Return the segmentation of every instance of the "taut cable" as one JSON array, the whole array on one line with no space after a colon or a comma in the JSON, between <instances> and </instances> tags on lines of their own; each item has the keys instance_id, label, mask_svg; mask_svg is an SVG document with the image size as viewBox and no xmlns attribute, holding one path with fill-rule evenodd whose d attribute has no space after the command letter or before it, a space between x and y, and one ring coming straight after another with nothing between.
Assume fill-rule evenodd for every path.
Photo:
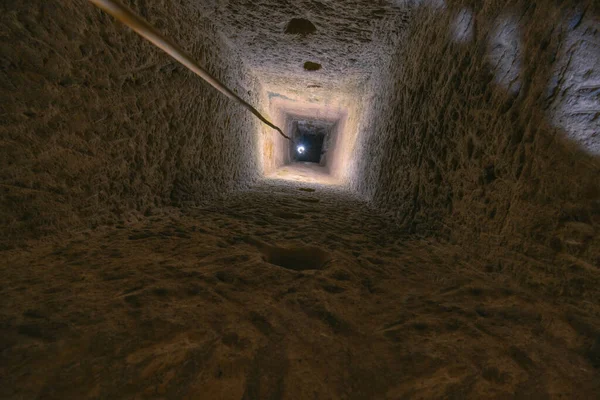
<instances>
[{"instance_id":1,"label":"taut cable","mask_svg":"<svg viewBox=\"0 0 600 400\"><path fill-rule=\"evenodd\" d=\"M251 112L264 123L277 131L285 138L293 142L289 136L285 135L283 131L264 117L251 105L245 101L210 74L193 60L183 49L165 37L156 29L141 17L117 0L88 0L101 9L126 25L192 71L229 98L238 102Z\"/></svg>"}]
</instances>

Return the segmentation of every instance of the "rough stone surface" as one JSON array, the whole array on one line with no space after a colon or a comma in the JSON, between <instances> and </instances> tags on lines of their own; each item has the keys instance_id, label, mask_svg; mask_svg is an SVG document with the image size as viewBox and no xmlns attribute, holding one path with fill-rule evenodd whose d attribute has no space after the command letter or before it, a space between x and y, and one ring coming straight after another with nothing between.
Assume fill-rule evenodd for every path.
<instances>
[{"instance_id":1,"label":"rough stone surface","mask_svg":"<svg viewBox=\"0 0 600 400\"><path fill-rule=\"evenodd\" d=\"M600 52L592 51L599 38L597 9L589 7L582 23L569 24L570 16L577 15L579 8L571 3L558 7L528 7L528 3L518 3L507 9L499 3L479 6L475 9L475 35L471 41L456 41L452 34L455 18L461 16L462 7L449 7L442 11L427 6L418 10L399 51L372 81L370 107L365 108L353 171L353 187L379 206L386 209L410 232L440 235L459 243L476 253L485 255L519 275L527 276L532 269L518 267L519 262L501 260L509 252L523 253L540 260L539 250L550 245L589 265L600 266L600 160L592 154L600 141L597 135L598 122L589 117L598 103L597 84L592 84L599 71L597 62ZM573 221L583 223L589 235L570 233L566 226ZM579 46L589 49L586 60L574 56L567 68L561 60L566 55L583 53ZM582 142L572 132L587 136ZM550 254L542 263L554 263ZM519 20L519 27L506 22ZM589 112L581 113L584 104ZM558 79L558 87L550 86Z\"/></svg>"},{"instance_id":2,"label":"rough stone surface","mask_svg":"<svg viewBox=\"0 0 600 400\"><path fill-rule=\"evenodd\" d=\"M554 125L563 129L566 135L581 146L582 150L596 156L600 156L600 34L598 30L600 18L584 13L581 7L567 14L568 18L562 25L566 37L557 53L557 61L554 65L553 75L548 85L547 100L550 104L548 111L548 116Z\"/></svg>"},{"instance_id":3,"label":"rough stone surface","mask_svg":"<svg viewBox=\"0 0 600 400\"><path fill-rule=\"evenodd\" d=\"M266 181L217 203L198 208L166 209L146 220L98 230L52 246L45 242L27 252L9 250L10 265L0 265L2 279L0 397L4 399L41 398L72 399L266 399L508 399L512 398L593 399L600 388L598 357L600 278L595 270L566 268L559 278L540 289L522 288L503 274L481 273L474 259L457 246L407 235L392 220L340 188L306 182ZM558 290L550 297L543 291L549 288ZM290 264L285 260L288 254L297 254Z\"/></svg>"},{"instance_id":4,"label":"rough stone surface","mask_svg":"<svg viewBox=\"0 0 600 400\"><path fill-rule=\"evenodd\" d=\"M132 0L128 3L192 53L201 63L290 134L296 121L319 120L329 127L326 164L290 164L290 143L84 0L43 2L8 0L0 4L0 241L0 399L158 398L257 399L594 399L600 391L600 165L598 157L598 1L455 0L373 1ZM284 32L293 18L311 19L317 31L292 34ZM323 64L320 71L303 71L306 60Z\"/></svg>"},{"instance_id":5,"label":"rough stone surface","mask_svg":"<svg viewBox=\"0 0 600 400\"><path fill-rule=\"evenodd\" d=\"M0 221L4 238L41 235L61 228L109 222L127 217L130 212L144 213L156 206L210 198L252 181L259 175L257 144L258 122L251 114L229 100L122 25L83 0L62 2L2 2L1 9L2 72L0 76L2 113L0 132L1 157L0 162ZM134 8L163 31L173 37L201 63L245 98L257 103L259 87L249 72L222 42L214 28L201 14L184 2L131 2Z\"/></svg>"},{"instance_id":6,"label":"rough stone surface","mask_svg":"<svg viewBox=\"0 0 600 400\"><path fill-rule=\"evenodd\" d=\"M276 93L283 91L292 92L306 100L323 101L330 96L331 92L355 94L360 85L369 77L381 56L396 41L410 14L410 2L355 0L338 1L332 0L287 0L275 2L271 0L248 1L244 0L214 0L206 2L199 2L199 6L217 25L237 52L260 79L266 90ZM315 25L316 32L306 35L289 35L285 31L288 24L293 18L305 18ZM305 71L303 66L307 62L319 63L323 67L318 71Z\"/></svg>"}]
</instances>

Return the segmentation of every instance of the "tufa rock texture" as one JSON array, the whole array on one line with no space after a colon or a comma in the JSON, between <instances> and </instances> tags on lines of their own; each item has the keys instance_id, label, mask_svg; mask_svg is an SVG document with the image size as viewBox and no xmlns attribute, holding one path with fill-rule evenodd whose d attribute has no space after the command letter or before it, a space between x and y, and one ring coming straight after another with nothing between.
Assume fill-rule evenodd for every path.
<instances>
[{"instance_id":1,"label":"tufa rock texture","mask_svg":"<svg viewBox=\"0 0 600 400\"><path fill-rule=\"evenodd\" d=\"M433 7L418 8L397 52L380 72L372 77L369 92L373 94L369 106L365 107L353 170L352 187L392 214L402 226L414 233L439 235L491 260L494 269L508 268L521 277L529 275L529 268L520 268L525 259L503 260L512 252L566 267L574 262L600 266L600 162L595 152L600 142L597 108L581 109L586 102L598 105L597 95L589 95L600 88L598 62L600 54L597 7L567 2L559 6L536 6L526 2L495 2L483 4L453 2L443 10ZM564 125L555 124L557 109ZM586 135L584 139L571 135L573 131ZM564 252L558 256L546 248ZM560 285L560 276L553 277Z\"/></svg>"},{"instance_id":2,"label":"tufa rock texture","mask_svg":"<svg viewBox=\"0 0 600 400\"><path fill-rule=\"evenodd\" d=\"M237 54L242 58L257 76L269 92L298 96L303 101L314 101L317 97L324 107L326 100L334 94L356 94L359 87L371 74L375 66L379 65L382 52L387 52L396 43L401 31L406 25L410 16L411 2L399 1L339 0L284 0L275 2L271 0L248 1L244 0L213 0L198 2L198 6L213 20ZM308 69L303 68L308 61ZM299 20L305 20L301 26Z\"/></svg>"},{"instance_id":3,"label":"tufa rock texture","mask_svg":"<svg viewBox=\"0 0 600 400\"><path fill-rule=\"evenodd\" d=\"M43 2L7 0L0 4L0 260L0 398L5 399L414 399L596 399L600 390L600 169L599 157L600 13L597 1L455 0L283 0L132 0L127 3L191 52L209 70L291 134L300 121L327 124L326 165L292 163L290 143L117 22L82 0ZM304 71L307 61L321 64L320 70Z\"/></svg>"},{"instance_id":4,"label":"tufa rock texture","mask_svg":"<svg viewBox=\"0 0 600 400\"><path fill-rule=\"evenodd\" d=\"M247 111L229 100L124 26L83 0L74 0L58 3L8 1L1 4L2 48L1 102L3 113L0 129L0 192L0 220L3 246L19 238L30 238L69 228L109 223L137 214L151 212L153 207L211 198L252 182L260 173L256 134L259 123ZM256 104L260 86L237 57L225 46L212 25L189 3L134 1L129 4L166 34L174 38L212 73L244 97Z\"/></svg>"}]
</instances>

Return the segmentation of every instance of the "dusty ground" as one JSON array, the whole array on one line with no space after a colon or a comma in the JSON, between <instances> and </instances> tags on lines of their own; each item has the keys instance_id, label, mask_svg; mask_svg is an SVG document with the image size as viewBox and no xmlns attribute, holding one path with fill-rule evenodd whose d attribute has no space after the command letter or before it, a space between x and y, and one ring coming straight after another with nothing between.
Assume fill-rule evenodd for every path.
<instances>
[{"instance_id":1,"label":"dusty ground","mask_svg":"<svg viewBox=\"0 0 600 400\"><path fill-rule=\"evenodd\" d=\"M324 167L322 167L315 163L305 162L296 162L296 163L282 167L269 176L270 179L275 181L286 181L312 183L330 186L339 186L342 184L329 174ZM280 183L285 184L285 182Z\"/></svg>"},{"instance_id":2,"label":"dusty ground","mask_svg":"<svg viewBox=\"0 0 600 400\"><path fill-rule=\"evenodd\" d=\"M222 203L200 208L157 210L144 221L91 231L77 239L54 244L38 243L25 252L4 251L0 272L2 280L0 397L7 399L155 398L224 399L277 399L536 398L593 399L600 391L600 310L597 284L593 284L586 292L554 297L514 284L502 274L484 273L477 260L467 261L461 248L405 234L375 211L343 189L319 184L266 180ZM591 277L581 270L563 273Z\"/></svg>"}]
</instances>

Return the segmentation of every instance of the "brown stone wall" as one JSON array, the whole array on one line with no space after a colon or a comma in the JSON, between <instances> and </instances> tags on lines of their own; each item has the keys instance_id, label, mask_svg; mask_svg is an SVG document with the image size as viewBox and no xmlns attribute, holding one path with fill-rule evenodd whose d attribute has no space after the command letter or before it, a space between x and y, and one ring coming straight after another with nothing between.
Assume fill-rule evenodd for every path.
<instances>
[{"instance_id":1,"label":"brown stone wall","mask_svg":"<svg viewBox=\"0 0 600 400\"><path fill-rule=\"evenodd\" d=\"M5 1L0 6L1 85L0 160L0 233L7 243L69 228L115 222L139 213L150 213L153 207L206 199L248 183L257 177L259 160L257 148L258 122L251 114L219 93L124 26L83 0L70 0L61 2ZM211 23L188 2L136 0L127 3L180 44L211 72L246 99L255 102L259 99L259 85L219 37Z\"/></svg>"},{"instance_id":2,"label":"brown stone wall","mask_svg":"<svg viewBox=\"0 0 600 400\"><path fill-rule=\"evenodd\" d=\"M402 46L386 68L372 79L373 98L365 112L355 159L352 186L380 207L386 209L409 231L442 236L489 258L488 270L519 270L532 257L538 260L533 267L544 269L550 264L600 266L600 164L598 156L600 125L598 91L600 87L600 40L598 10L592 2L542 6L537 2L497 1L459 4L451 3L439 8L425 6L416 9ZM465 31L457 21L464 19L465 8L473 13L472 26ZM513 251L522 255L522 265L513 256L508 266L500 254L509 258Z\"/></svg>"}]
</instances>

